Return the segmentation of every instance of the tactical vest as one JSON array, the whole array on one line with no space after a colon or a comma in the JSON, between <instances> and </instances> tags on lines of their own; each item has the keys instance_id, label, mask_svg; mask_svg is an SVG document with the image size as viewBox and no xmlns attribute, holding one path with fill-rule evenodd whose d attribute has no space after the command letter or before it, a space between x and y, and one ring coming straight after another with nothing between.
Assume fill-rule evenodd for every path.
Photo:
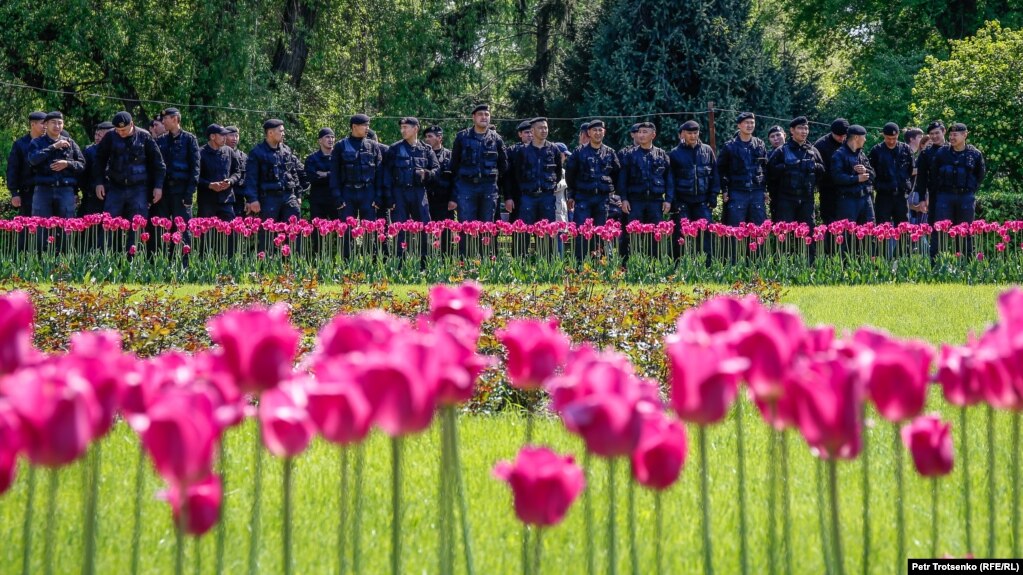
<instances>
[{"instance_id":1,"label":"tactical vest","mask_svg":"<svg viewBox=\"0 0 1023 575\"><path fill-rule=\"evenodd\" d=\"M727 145L731 148L729 156L730 160L725 168L728 174L729 186L729 191L750 191L763 189L765 181L765 168L767 160L766 148L761 140L754 139L752 144L748 146L749 156L745 153L746 146L740 140L735 139Z\"/></svg>"},{"instance_id":2,"label":"tactical vest","mask_svg":"<svg viewBox=\"0 0 1023 575\"><path fill-rule=\"evenodd\" d=\"M689 159L688 153L691 149L693 161L682 163L676 170L674 166L676 196L690 202L703 200L710 187L710 179L713 169L711 165L711 158L709 152L709 148L705 148L703 144L698 144L695 149L682 147L677 148L682 151L678 155Z\"/></svg>"},{"instance_id":3,"label":"tactical vest","mask_svg":"<svg viewBox=\"0 0 1023 575\"><path fill-rule=\"evenodd\" d=\"M635 165L629 170L627 185L628 185L627 194L630 199L642 196L663 198L666 191L667 172L669 165L667 156L662 150L655 148L647 152L642 152L638 148L631 153Z\"/></svg>"},{"instance_id":4,"label":"tactical vest","mask_svg":"<svg viewBox=\"0 0 1023 575\"><path fill-rule=\"evenodd\" d=\"M464 178L479 178L493 180L498 177L498 161L497 140L489 131L481 137L477 136L471 128L469 132L465 137L459 139L462 147L461 154L461 162L459 166L458 175Z\"/></svg>"},{"instance_id":5,"label":"tactical vest","mask_svg":"<svg viewBox=\"0 0 1023 575\"><path fill-rule=\"evenodd\" d=\"M50 163L60 160L74 160L73 147L62 150L51 149L47 154L47 159L36 167L33 179L35 186L59 188L72 187L77 187L78 183L78 177L72 173L70 169L65 169L61 171L54 171L49 168ZM47 138L47 147L53 142L45 136L41 138Z\"/></svg>"},{"instance_id":6,"label":"tactical vest","mask_svg":"<svg viewBox=\"0 0 1023 575\"><path fill-rule=\"evenodd\" d=\"M792 195L802 198L813 197L816 181L815 171L816 163L808 150L803 150L802 158L798 157L790 145L783 145L784 159L784 181L782 192L788 195Z\"/></svg>"},{"instance_id":7,"label":"tactical vest","mask_svg":"<svg viewBox=\"0 0 1023 575\"><path fill-rule=\"evenodd\" d=\"M608 149L594 150L590 145L577 152L580 163L575 188L579 191L609 194L615 190L612 175L614 161L614 153Z\"/></svg>"},{"instance_id":8,"label":"tactical vest","mask_svg":"<svg viewBox=\"0 0 1023 575\"><path fill-rule=\"evenodd\" d=\"M111 143L111 151L107 169L107 177L111 183L124 186L137 186L146 185L148 180L148 170L144 139L140 137L140 133L137 129L127 138L123 138L114 134Z\"/></svg>"},{"instance_id":9,"label":"tactical vest","mask_svg":"<svg viewBox=\"0 0 1023 575\"><path fill-rule=\"evenodd\" d=\"M352 186L363 186L368 185L374 180L378 162L375 154L370 150L366 149L365 139L362 146L357 149L352 145L350 138L344 138L342 146L342 162L344 166L344 178L343 185Z\"/></svg>"},{"instance_id":10,"label":"tactical vest","mask_svg":"<svg viewBox=\"0 0 1023 575\"><path fill-rule=\"evenodd\" d=\"M554 193L558 184L558 180L556 160L557 149L549 144L539 148L530 144L519 151L518 172L516 176L520 193L536 195L541 194Z\"/></svg>"},{"instance_id":11,"label":"tactical vest","mask_svg":"<svg viewBox=\"0 0 1023 575\"><path fill-rule=\"evenodd\" d=\"M975 175L975 171L978 161L978 154L968 146L963 152L955 153L950 146L936 153L934 160L937 164L937 184L940 192L960 194L975 194L979 186Z\"/></svg>"},{"instance_id":12,"label":"tactical vest","mask_svg":"<svg viewBox=\"0 0 1023 575\"><path fill-rule=\"evenodd\" d=\"M394 160L392 170L392 177L396 186L401 187L408 188L417 186L422 187L422 183L418 182L415 176L416 169L426 169L426 162L423 149L420 147L413 148L413 154L409 154L409 147L400 142L396 144L397 150Z\"/></svg>"},{"instance_id":13,"label":"tactical vest","mask_svg":"<svg viewBox=\"0 0 1023 575\"><path fill-rule=\"evenodd\" d=\"M258 187L260 193L291 193L300 186L296 174L297 164L292 160L293 156L284 144L280 144L277 150L274 150L264 143L263 149L259 151L259 183Z\"/></svg>"},{"instance_id":14,"label":"tactical vest","mask_svg":"<svg viewBox=\"0 0 1023 575\"><path fill-rule=\"evenodd\" d=\"M166 176L168 181L172 183L187 183L193 177L193 171L188 161L188 146L186 146L188 136L182 131L179 136L175 138L168 134L157 140L167 168Z\"/></svg>"}]
</instances>

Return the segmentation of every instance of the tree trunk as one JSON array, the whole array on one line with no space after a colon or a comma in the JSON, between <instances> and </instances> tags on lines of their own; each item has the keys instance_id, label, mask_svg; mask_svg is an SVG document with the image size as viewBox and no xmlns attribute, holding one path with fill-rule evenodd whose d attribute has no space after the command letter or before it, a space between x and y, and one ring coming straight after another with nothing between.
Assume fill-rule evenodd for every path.
<instances>
[{"instance_id":1,"label":"tree trunk","mask_svg":"<svg viewBox=\"0 0 1023 575\"><path fill-rule=\"evenodd\" d=\"M319 14L318 8L314 6L315 0L287 0L283 17L282 37L277 42L272 62L272 70L276 73L286 74L291 85L297 88L301 85L302 76L306 65L309 52L308 40L317 22Z\"/></svg>"}]
</instances>

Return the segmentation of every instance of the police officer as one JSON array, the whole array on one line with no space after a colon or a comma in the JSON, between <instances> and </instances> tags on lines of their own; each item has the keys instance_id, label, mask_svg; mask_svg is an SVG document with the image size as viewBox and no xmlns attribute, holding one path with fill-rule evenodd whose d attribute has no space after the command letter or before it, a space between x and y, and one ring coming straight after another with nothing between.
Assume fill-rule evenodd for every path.
<instances>
[{"instance_id":1,"label":"police officer","mask_svg":"<svg viewBox=\"0 0 1023 575\"><path fill-rule=\"evenodd\" d=\"M530 121L532 136L531 143L522 147L515 156L511 173L520 203L519 212L522 220L529 225L542 220L555 221L556 217L555 194L558 183L563 176L562 157L557 147L546 139L549 132L547 119L540 116ZM509 197L506 201L506 208L510 213L515 207L516 200Z\"/></svg>"},{"instance_id":2,"label":"police officer","mask_svg":"<svg viewBox=\"0 0 1023 575\"><path fill-rule=\"evenodd\" d=\"M498 181L508 169L508 159L503 139L494 131L489 129L490 121L490 112L488 104L479 104L472 111L473 126L460 131L455 138L452 149L451 169L454 179L454 201L451 209L457 208L459 221L494 221L498 198Z\"/></svg>"},{"instance_id":3,"label":"police officer","mask_svg":"<svg viewBox=\"0 0 1023 575\"><path fill-rule=\"evenodd\" d=\"M662 149L653 145L656 134L656 126L651 122L643 122L638 124L636 136L638 144L620 157L621 167L618 184L618 190L622 200L622 211L629 216L629 221L639 221L643 223L657 223L663 221L663 216L670 211L674 192L674 182L668 154Z\"/></svg>"},{"instance_id":4,"label":"police officer","mask_svg":"<svg viewBox=\"0 0 1023 575\"><path fill-rule=\"evenodd\" d=\"M129 112L122 111L115 114L112 119L113 131L106 134L97 146L95 166L92 170L92 181L96 183L96 197L104 202L104 211L112 216L130 219L137 215L147 217L149 213L149 201L157 202L162 198L166 167L157 143L149 133L135 126Z\"/></svg>"},{"instance_id":5,"label":"police officer","mask_svg":"<svg viewBox=\"0 0 1023 575\"><path fill-rule=\"evenodd\" d=\"M157 114L157 116L153 118L149 124L149 129L150 133L153 137L157 139L167 133L167 130L164 125L162 121L162 114Z\"/></svg>"},{"instance_id":6,"label":"police officer","mask_svg":"<svg viewBox=\"0 0 1023 575\"><path fill-rule=\"evenodd\" d=\"M198 217L216 217L223 221L232 221L236 215L234 209L235 204L234 189L241 177L241 169L238 157L226 144L227 129L217 124L210 124L205 131L208 142L200 150L200 171L198 181Z\"/></svg>"},{"instance_id":7,"label":"police officer","mask_svg":"<svg viewBox=\"0 0 1023 575\"><path fill-rule=\"evenodd\" d=\"M156 140L166 165L166 173L163 188L162 200L154 201L150 209L150 216L174 219L181 218L186 224L191 219L199 172L199 147L197 139L193 134L181 129L181 113L175 108L166 108L161 115L161 122L167 131ZM150 249L152 254L155 247L158 234L156 229L150 222ZM185 244L189 243L190 235L187 229L183 235Z\"/></svg>"},{"instance_id":8,"label":"police officer","mask_svg":"<svg viewBox=\"0 0 1023 575\"><path fill-rule=\"evenodd\" d=\"M718 167L722 191L725 203L724 224L734 226L744 223L762 224L766 219L766 178L767 150L763 141L753 136L756 124L754 114L744 111L736 119L738 130L736 136L722 147L718 160Z\"/></svg>"},{"instance_id":9,"label":"police officer","mask_svg":"<svg viewBox=\"0 0 1023 575\"><path fill-rule=\"evenodd\" d=\"M580 125L578 136L578 148L583 148L587 146L590 142L589 133L590 122L585 122Z\"/></svg>"},{"instance_id":10,"label":"police officer","mask_svg":"<svg viewBox=\"0 0 1023 575\"><path fill-rule=\"evenodd\" d=\"M785 144L786 140L784 132L780 125L775 125L768 129L768 141L771 151L779 149Z\"/></svg>"},{"instance_id":11,"label":"police officer","mask_svg":"<svg viewBox=\"0 0 1023 575\"><path fill-rule=\"evenodd\" d=\"M103 202L95 196L95 183L92 179L92 167L96 161L96 156L99 143L108 132L113 129L113 124L107 120L96 125L93 143L83 150L83 155L85 159L85 170L79 178L79 188L83 195L77 213L79 217L103 212Z\"/></svg>"},{"instance_id":12,"label":"police officer","mask_svg":"<svg viewBox=\"0 0 1023 575\"><path fill-rule=\"evenodd\" d=\"M914 163L912 152L906 144L899 141L900 126L890 121L882 129L884 140L872 147L868 156L871 164L876 173L875 187L876 193L874 205L876 223L891 223L895 225L908 221L908 197L912 189L912 182Z\"/></svg>"},{"instance_id":13,"label":"police officer","mask_svg":"<svg viewBox=\"0 0 1023 575\"><path fill-rule=\"evenodd\" d=\"M866 129L858 125L851 125L848 129L846 142L832 155L830 176L836 192L836 219L841 220L848 220L857 224L873 222L875 218L872 199L875 172L862 148L866 139Z\"/></svg>"},{"instance_id":14,"label":"police officer","mask_svg":"<svg viewBox=\"0 0 1023 575\"><path fill-rule=\"evenodd\" d=\"M73 139L63 136L63 116L61 112L55 111L47 114L45 118L46 133L32 141L29 147L28 159L34 173L34 189L32 211L32 216L71 218L75 215L76 192L78 185L78 179L85 169L85 157ZM38 234L41 241L44 234Z\"/></svg>"},{"instance_id":15,"label":"police officer","mask_svg":"<svg viewBox=\"0 0 1023 575\"><path fill-rule=\"evenodd\" d=\"M808 142L809 129L808 120L804 115L792 120L789 125L791 140L777 150L773 151L769 159L768 172L772 190L777 194L772 201L772 219L779 222L797 222L807 224L812 232L814 225L814 214L815 192L826 173L824 162L816 148Z\"/></svg>"},{"instance_id":16,"label":"police officer","mask_svg":"<svg viewBox=\"0 0 1023 575\"><path fill-rule=\"evenodd\" d=\"M968 129L964 123L956 123L951 126L948 133L949 143L943 146L935 146L936 150L930 160L928 179L931 194L930 207L931 221L935 223L947 220L953 224L972 223L975 217L976 194L986 174L986 164L982 154L976 147L967 143ZM936 256L939 247L935 230L931 243L931 256ZM959 250L968 255L972 253L972 242L967 234L964 250Z\"/></svg>"},{"instance_id":17,"label":"police officer","mask_svg":"<svg viewBox=\"0 0 1023 575\"><path fill-rule=\"evenodd\" d=\"M826 225L836 220L836 194L835 187L830 176L831 165L830 161L834 154L845 142L848 134L849 122L843 118L836 118L831 124L829 133L816 140L814 145L825 164L826 175L819 183L820 209L821 219Z\"/></svg>"},{"instance_id":18,"label":"police officer","mask_svg":"<svg viewBox=\"0 0 1023 575\"><path fill-rule=\"evenodd\" d=\"M330 188L334 197L340 197L343 204L345 216L370 220L377 219L377 207L383 208L382 171L384 147L368 137L370 118L364 114L356 114L350 118L350 135L337 144L331 157Z\"/></svg>"},{"instance_id":19,"label":"police officer","mask_svg":"<svg viewBox=\"0 0 1023 575\"><path fill-rule=\"evenodd\" d=\"M621 166L618 156L613 149L603 143L607 131L604 122L598 119L583 124L587 126L586 143L568 158L565 170L565 178L567 186L567 207L573 214L573 222L580 227L589 219L596 226L603 226L607 223L609 196L615 192L615 185ZM578 262L593 251L592 239L588 240L581 235L575 237L575 255Z\"/></svg>"},{"instance_id":20,"label":"police officer","mask_svg":"<svg viewBox=\"0 0 1023 575\"><path fill-rule=\"evenodd\" d=\"M29 114L29 132L16 140L9 152L6 175L6 183L12 197L12 205L19 210L19 216L31 216L34 186L32 168L28 161L29 147L33 140L42 136L46 131L45 124L47 113L39 111L35 111ZM19 245L23 246L23 241L19 241Z\"/></svg>"},{"instance_id":21,"label":"police officer","mask_svg":"<svg viewBox=\"0 0 1023 575\"><path fill-rule=\"evenodd\" d=\"M933 188L930 180L932 163L936 153L943 147L947 145L945 138L946 128L942 120L936 120L927 125L927 136L929 140L929 145L924 147L919 154L917 164L918 171L917 186L921 200L921 207L925 214L929 211L928 207L931 200ZM939 221L932 218L928 218L932 222Z\"/></svg>"},{"instance_id":22,"label":"police officer","mask_svg":"<svg viewBox=\"0 0 1023 575\"><path fill-rule=\"evenodd\" d=\"M443 146L443 129L437 125L432 125L425 131L424 140L431 148L437 158L439 167L436 177L427 183L427 193L430 209L430 221L438 221L452 219L453 215L448 205L450 200L451 172L450 166L451 158L451 151Z\"/></svg>"},{"instance_id":23,"label":"police officer","mask_svg":"<svg viewBox=\"0 0 1023 575\"><path fill-rule=\"evenodd\" d=\"M305 173L310 185L309 199L310 203L310 218L332 219L340 219L343 202L339 193L335 195L330 186L330 175L333 151L335 144L335 133L330 127L324 127L318 131L318 143L319 149L306 157L304 164Z\"/></svg>"},{"instance_id":24,"label":"police officer","mask_svg":"<svg viewBox=\"0 0 1023 575\"><path fill-rule=\"evenodd\" d=\"M420 123L416 117L403 117L398 122L403 139L390 145L384 158L383 187L384 204L394 210L394 221L405 221L412 220L424 223L431 221L426 186L437 177L440 166L433 149L418 139Z\"/></svg>"},{"instance_id":25,"label":"police officer","mask_svg":"<svg viewBox=\"0 0 1023 575\"><path fill-rule=\"evenodd\" d=\"M240 173L239 178L234 186L232 186L232 192L235 198L234 210L237 218L252 212L251 211L249 205L255 198L249 199L246 195L245 178L246 172L247 154L239 149L240 131L238 127L232 125L224 126L226 132L225 139L225 145L233 152L237 159L240 169Z\"/></svg>"},{"instance_id":26,"label":"police officer","mask_svg":"<svg viewBox=\"0 0 1023 575\"><path fill-rule=\"evenodd\" d=\"M246 170L246 199L256 198L250 203L249 210L259 214L262 219L271 219L278 222L287 222L292 216L300 218L300 195L307 186L305 174L300 161L283 141L285 133L284 122L278 119L270 119L263 123L264 140L255 146L248 154Z\"/></svg>"},{"instance_id":27,"label":"police officer","mask_svg":"<svg viewBox=\"0 0 1023 575\"><path fill-rule=\"evenodd\" d=\"M514 222L520 218L521 201L519 191L513 177L509 175L500 179L499 184L501 196L505 201L501 209L508 214L508 221ZM516 156L527 146L532 142L532 136L530 120L524 120L517 125L517 135L520 141L507 147L506 152L509 166L515 166ZM507 205L515 205L513 210L507 210ZM508 200L512 200L512 204L508 204Z\"/></svg>"},{"instance_id":28,"label":"police officer","mask_svg":"<svg viewBox=\"0 0 1023 575\"><path fill-rule=\"evenodd\" d=\"M673 209L677 211L679 220L687 220L694 221L702 219L712 222L712 211L716 205L720 187L716 155L711 147L699 141L700 127L697 122L690 120L681 125L679 129L679 143L669 154L675 187Z\"/></svg>"}]
</instances>

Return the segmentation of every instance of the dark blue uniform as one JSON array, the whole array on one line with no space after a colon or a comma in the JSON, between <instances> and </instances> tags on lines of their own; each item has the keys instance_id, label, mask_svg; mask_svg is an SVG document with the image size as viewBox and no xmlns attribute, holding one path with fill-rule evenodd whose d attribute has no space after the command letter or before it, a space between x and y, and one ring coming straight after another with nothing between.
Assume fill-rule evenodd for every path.
<instances>
[{"instance_id":1,"label":"dark blue uniform","mask_svg":"<svg viewBox=\"0 0 1023 575\"><path fill-rule=\"evenodd\" d=\"M454 213L448 209L448 204L451 200L452 175L451 170L451 151L443 147L434 151L439 167L436 177L426 184L427 194L429 202L431 221L438 221L452 219Z\"/></svg>"},{"instance_id":2,"label":"dark blue uniform","mask_svg":"<svg viewBox=\"0 0 1023 575\"><path fill-rule=\"evenodd\" d=\"M376 142L367 138L356 138L349 136L336 144L332 153L329 185L334 197L340 197L344 205L344 216L372 220L377 218L377 212L373 204L383 207L382 171L384 147Z\"/></svg>"},{"instance_id":3,"label":"dark blue uniform","mask_svg":"<svg viewBox=\"0 0 1023 575\"><path fill-rule=\"evenodd\" d=\"M836 194L836 220L848 220L858 224L863 224L874 221L874 214L872 198L874 180L876 176L867 156L862 150L854 152L846 145L842 145L833 155L831 161L830 175ZM860 182L854 167L862 164L867 170L869 177L866 181Z\"/></svg>"},{"instance_id":4,"label":"dark blue uniform","mask_svg":"<svg viewBox=\"0 0 1023 575\"><path fill-rule=\"evenodd\" d=\"M187 131L180 130L177 136L167 132L156 140L166 166L166 171L162 191L162 199L151 206L150 216L175 219L180 216L187 223L192 217L192 206L196 192L199 175L199 146L196 137Z\"/></svg>"},{"instance_id":5,"label":"dark blue uniform","mask_svg":"<svg viewBox=\"0 0 1023 575\"><path fill-rule=\"evenodd\" d=\"M722 192L728 197L724 209L724 223L733 226L745 223L762 224L766 219L766 180L767 150L762 140L755 137L744 143L738 135L723 146L718 159L718 167Z\"/></svg>"},{"instance_id":6,"label":"dark blue uniform","mask_svg":"<svg viewBox=\"0 0 1023 575\"><path fill-rule=\"evenodd\" d=\"M817 140L814 145L825 164L825 173L819 184L820 210L822 222L829 224L837 220L836 213L837 199L835 186L830 176L831 172L831 159L835 152L844 145L839 142L829 133Z\"/></svg>"},{"instance_id":7,"label":"dark blue uniform","mask_svg":"<svg viewBox=\"0 0 1023 575\"><path fill-rule=\"evenodd\" d=\"M280 222L287 222L291 216L300 217L300 194L306 186L304 171L300 161L284 142L275 148L271 147L265 140L255 146L248 154L245 179L247 198L257 198L261 207L259 216L263 219L270 219Z\"/></svg>"},{"instance_id":8,"label":"dark blue uniform","mask_svg":"<svg viewBox=\"0 0 1023 575\"><path fill-rule=\"evenodd\" d=\"M31 134L26 134L14 142L8 157L6 176L6 182L12 197L20 197L22 202L19 208L19 216L31 216L32 210L32 199L34 188L33 173L28 160L29 147L32 141Z\"/></svg>"},{"instance_id":9,"label":"dark blue uniform","mask_svg":"<svg viewBox=\"0 0 1023 575\"><path fill-rule=\"evenodd\" d=\"M322 150L317 150L305 158L304 167L309 186L310 218L337 219L341 218L341 208L343 204L339 192L335 195L330 186L330 177L332 154L324 154Z\"/></svg>"},{"instance_id":10,"label":"dark blue uniform","mask_svg":"<svg viewBox=\"0 0 1023 575\"><path fill-rule=\"evenodd\" d=\"M240 168L238 182L231 188L235 198L235 213L237 217L243 217L245 214L245 204L250 203L257 200L257 197L251 197L247 196L247 191L245 182L246 178L246 168L248 155L239 149L234 149L233 152Z\"/></svg>"},{"instance_id":11,"label":"dark blue uniform","mask_svg":"<svg viewBox=\"0 0 1023 575\"><path fill-rule=\"evenodd\" d=\"M518 210L520 219L527 224L533 224L541 220L556 221L555 193L558 185L563 176L562 158L560 152L551 142L547 141L541 147L531 144L523 146L514 157L511 172L511 177L517 197Z\"/></svg>"},{"instance_id":12,"label":"dark blue uniform","mask_svg":"<svg viewBox=\"0 0 1023 575\"><path fill-rule=\"evenodd\" d=\"M403 139L389 146L384 159L382 186L383 206L387 207L394 206L393 222L412 220L426 223L430 221L430 208L427 192L427 185L437 177L440 166L433 149L421 141L411 144Z\"/></svg>"},{"instance_id":13,"label":"dark blue uniform","mask_svg":"<svg viewBox=\"0 0 1023 575\"><path fill-rule=\"evenodd\" d=\"M607 223L609 196L615 192L615 183L622 166L618 156L612 148L602 144L598 149L588 145L578 148L568 159L565 170L565 178L567 186L567 199L574 201L573 222L580 227L588 219L592 219L593 225L602 226ZM594 249L583 236L576 236L575 241L575 253L577 260Z\"/></svg>"},{"instance_id":14,"label":"dark blue uniform","mask_svg":"<svg viewBox=\"0 0 1023 575\"><path fill-rule=\"evenodd\" d=\"M163 185L166 169L160 150L150 133L135 126L131 134L124 138L120 137L114 129L108 132L97 146L96 161L91 177L94 184L105 186L104 211L112 215L130 219L136 215L148 216L151 190Z\"/></svg>"},{"instance_id":15,"label":"dark blue uniform","mask_svg":"<svg viewBox=\"0 0 1023 575\"><path fill-rule=\"evenodd\" d=\"M75 216L75 200L80 176L85 170L85 158L79 147L72 139L60 137L56 141L45 134L32 141L29 147L28 159L34 173L34 188L32 211L32 216L71 218ZM59 171L51 169L51 163L61 160L69 162L67 167ZM62 149L55 148L57 141L66 141L70 143L69 147Z\"/></svg>"},{"instance_id":16,"label":"dark blue uniform","mask_svg":"<svg viewBox=\"0 0 1023 575\"><path fill-rule=\"evenodd\" d=\"M713 209L720 191L720 182L715 154L711 146L698 142L694 147L682 142L669 153L675 188L673 209L677 211L679 220L686 219L692 221L704 219L711 223Z\"/></svg>"},{"instance_id":17,"label":"dark blue uniform","mask_svg":"<svg viewBox=\"0 0 1023 575\"><path fill-rule=\"evenodd\" d=\"M628 201L630 205L629 221L639 221L643 223L657 223L663 221L662 202L673 203L674 181L668 154L660 148L652 146L648 149L634 146L620 156L621 164L617 188L623 202Z\"/></svg>"},{"instance_id":18,"label":"dark blue uniform","mask_svg":"<svg viewBox=\"0 0 1023 575\"><path fill-rule=\"evenodd\" d=\"M241 178L241 170L238 157L231 149L225 146L215 149L207 143L199 151L200 169L198 180L198 192L197 196L199 217L216 217L224 221L229 221L235 218L235 201L234 188ZM210 184L225 181L230 182L232 187L221 191L210 190Z\"/></svg>"},{"instance_id":19,"label":"dark blue uniform","mask_svg":"<svg viewBox=\"0 0 1023 575\"><path fill-rule=\"evenodd\" d=\"M914 167L913 155L908 145L902 142L897 142L895 148L888 148L885 142L877 143L870 151L868 158L876 173L874 210L877 223L889 222L896 225L908 221L908 197L913 188L912 176Z\"/></svg>"},{"instance_id":20,"label":"dark blue uniform","mask_svg":"<svg viewBox=\"0 0 1023 575\"><path fill-rule=\"evenodd\" d=\"M947 220L953 224L972 223L975 217L976 193L986 174L986 165L982 153L976 148L968 143L962 151L955 150L948 144L938 148L931 156L927 178L930 196L929 209L932 224ZM939 249L937 232L933 233L931 243L931 253L934 257ZM968 255L972 254L972 239L967 235L964 248L960 251Z\"/></svg>"},{"instance_id":21,"label":"dark blue uniform","mask_svg":"<svg viewBox=\"0 0 1023 575\"><path fill-rule=\"evenodd\" d=\"M807 224L812 231L814 227L814 208L815 192L825 177L826 169L823 160L815 147L807 143L801 145L791 139L771 154L768 165L768 174L771 187L775 194L773 198L772 211L773 220L780 222L797 222Z\"/></svg>"},{"instance_id":22,"label":"dark blue uniform","mask_svg":"<svg viewBox=\"0 0 1023 575\"><path fill-rule=\"evenodd\" d=\"M78 209L77 215L80 217L93 214L98 214L103 212L103 201L98 199L95 192L95 186L98 184L104 184L106 182L95 182L92 178L92 166L97 162L97 144L92 144L82 151L85 159L85 172L79 177L79 188L82 194L82 199Z\"/></svg>"},{"instance_id":23,"label":"dark blue uniform","mask_svg":"<svg viewBox=\"0 0 1023 575\"><path fill-rule=\"evenodd\" d=\"M474 126L458 132L452 147L451 169L454 182L453 190L460 221L494 221L498 198L498 180L508 170L508 159L503 139L495 132L488 129L481 134L476 131Z\"/></svg>"}]
</instances>

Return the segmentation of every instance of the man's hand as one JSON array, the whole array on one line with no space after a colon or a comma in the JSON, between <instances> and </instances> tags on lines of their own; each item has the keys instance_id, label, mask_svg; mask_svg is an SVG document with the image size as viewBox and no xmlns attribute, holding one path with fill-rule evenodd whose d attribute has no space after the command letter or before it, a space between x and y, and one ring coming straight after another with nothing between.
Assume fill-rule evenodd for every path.
<instances>
[{"instance_id":1,"label":"man's hand","mask_svg":"<svg viewBox=\"0 0 1023 575\"><path fill-rule=\"evenodd\" d=\"M448 204L448 211L455 211L457 208L457 203L453 201L449 201Z\"/></svg>"},{"instance_id":2,"label":"man's hand","mask_svg":"<svg viewBox=\"0 0 1023 575\"><path fill-rule=\"evenodd\" d=\"M69 166L69 162L66 160L58 160L50 164L50 169L57 172L62 171Z\"/></svg>"},{"instance_id":3,"label":"man's hand","mask_svg":"<svg viewBox=\"0 0 1023 575\"><path fill-rule=\"evenodd\" d=\"M62 139L54 143L53 146L54 149L62 150L66 149L70 147L70 141Z\"/></svg>"},{"instance_id":4,"label":"man's hand","mask_svg":"<svg viewBox=\"0 0 1023 575\"><path fill-rule=\"evenodd\" d=\"M665 214L669 213L671 208L671 203L669 202L662 202L662 213Z\"/></svg>"},{"instance_id":5,"label":"man's hand","mask_svg":"<svg viewBox=\"0 0 1023 575\"><path fill-rule=\"evenodd\" d=\"M98 199L103 200L105 196L105 189L103 185L97 185L95 189L95 192Z\"/></svg>"},{"instance_id":6,"label":"man's hand","mask_svg":"<svg viewBox=\"0 0 1023 575\"><path fill-rule=\"evenodd\" d=\"M22 201L20 196L13 196L11 199L12 206L16 208L20 208L22 204Z\"/></svg>"},{"instance_id":7,"label":"man's hand","mask_svg":"<svg viewBox=\"0 0 1023 575\"><path fill-rule=\"evenodd\" d=\"M722 202L725 204L727 204L729 200L727 192L723 192L721 196L722 198Z\"/></svg>"},{"instance_id":8,"label":"man's hand","mask_svg":"<svg viewBox=\"0 0 1023 575\"><path fill-rule=\"evenodd\" d=\"M505 210L510 213L514 212L515 206L515 202L511 199L507 199L505 202Z\"/></svg>"},{"instance_id":9,"label":"man's hand","mask_svg":"<svg viewBox=\"0 0 1023 575\"><path fill-rule=\"evenodd\" d=\"M256 214L260 213L261 209L260 202L257 200L245 204L245 212L248 214Z\"/></svg>"},{"instance_id":10,"label":"man's hand","mask_svg":"<svg viewBox=\"0 0 1023 575\"><path fill-rule=\"evenodd\" d=\"M162 198L162 189L160 188L154 188L153 193L153 202L154 204L159 202Z\"/></svg>"},{"instance_id":11,"label":"man's hand","mask_svg":"<svg viewBox=\"0 0 1023 575\"><path fill-rule=\"evenodd\" d=\"M621 209L624 214L628 214L631 212L631 208L630 204L628 200L622 200L621 207Z\"/></svg>"},{"instance_id":12,"label":"man's hand","mask_svg":"<svg viewBox=\"0 0 1023 575\"><path fill-rule=\"evenodd\" d=\"M860 173L858 176L858 180L859 182L863 182L867 181L870 177L871 176L867 173Z\"/></svg>"},{"instance_id":13,"label":"man's hand","mask_svg":"<svg viewBox=\"0 0 1023 575\"><path fill-rule=\"evenodd\" d=\"M570 211L574 210L575 204L575 200L573 199L567 199L566 202L567 210Z\"/></svg>"},{"instance_id":14,"label":"man's hand","mask_svg":"<svg viewBox=\"0 0 1023 575\"><path fill-rule=\"evenodd\" d=\"M317 171L316 174L320 177L329 177L329 172L321 171Z\"/></svg>"}]
</instances>

